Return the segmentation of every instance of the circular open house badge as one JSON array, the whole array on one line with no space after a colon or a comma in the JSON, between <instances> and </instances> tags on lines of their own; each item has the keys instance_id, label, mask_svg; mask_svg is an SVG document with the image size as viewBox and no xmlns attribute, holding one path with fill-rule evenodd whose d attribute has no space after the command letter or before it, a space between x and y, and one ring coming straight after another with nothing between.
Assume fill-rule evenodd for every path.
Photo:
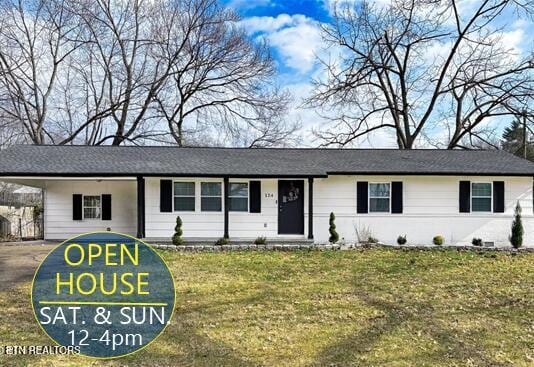
<instances>
[{"instance_id":1,"label":"circular open house badge","mask_svg":"<svg viewBox=\"0 0 534 367\"><path fill-rule=\"evenodd\" d=\"M81 235L63 242L48 255L36 271L32 288L32 305L37 320L47 334L60 345L77 347L82 355L100 358L113 358L132 353L146 346L162 332L171 319L175 302L175 289L171 273L161 257L150 247L138 239L126 235L110 232L96 232Z\"/></svg>"}]
</instances>

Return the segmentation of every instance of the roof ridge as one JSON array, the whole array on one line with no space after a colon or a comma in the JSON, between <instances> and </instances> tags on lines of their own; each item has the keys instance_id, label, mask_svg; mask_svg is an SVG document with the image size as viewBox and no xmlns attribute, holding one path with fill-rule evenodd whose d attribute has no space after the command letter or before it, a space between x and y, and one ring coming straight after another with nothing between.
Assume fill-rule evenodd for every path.
<instances>
[{"instance_id":1,"label":"roof ridge","mask_svg":"<svg viewBox=\"0 0 534 367\"><path fill-rule=\"evenodd\" d=\"M18 144L5 148L18 147L59 147L82 148L143 148L188 149L204 149L237 150L248 150L252 151L257 150L297 150L304 151L308 150L315 151L395 151L402 152L425 151L461 152L505 152L511 154L503 150L495 149L451 149L429 148L404 149L398 148L336 148L314 147L257 147L253 148L245 147L230 147L208 146L189 146L151 145L135 146L137 145L72 145L74 144L64 145L42 144L43 145L25 144Z\"/></svg>"}]
</instances>

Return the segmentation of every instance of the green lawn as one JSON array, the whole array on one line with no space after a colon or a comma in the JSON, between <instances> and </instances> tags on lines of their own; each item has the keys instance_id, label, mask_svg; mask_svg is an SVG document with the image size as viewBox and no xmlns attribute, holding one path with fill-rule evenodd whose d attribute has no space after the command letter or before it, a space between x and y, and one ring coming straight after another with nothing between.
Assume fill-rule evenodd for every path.
<instances>
[{"instance_id":1,"label":"green lawn","mask_svg":"<svg viewBox=\"0 0 534 367\"><path fill-rule=\"evenodd\" d=\"M451 251L410 251L369 249L361 251L333 252L258 252L185 254L162 252L177 280L177 305L173 322L159 339L144 350L123 359L101 362L79 357L8 357L0 354L0 365L65 366L109 365L116 366L359 366L534 366L534 254L480 254ZM29 283L12 291L0 293L0 344L52 344L35 323L29 303Z\"/></svg>"}]
</instances>

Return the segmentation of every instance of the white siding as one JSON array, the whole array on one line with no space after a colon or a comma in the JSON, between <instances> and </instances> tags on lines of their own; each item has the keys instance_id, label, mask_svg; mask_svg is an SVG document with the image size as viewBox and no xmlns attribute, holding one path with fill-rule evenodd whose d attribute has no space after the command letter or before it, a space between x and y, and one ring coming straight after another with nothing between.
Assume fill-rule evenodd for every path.
<instances>
[{"instance_id":1,"label":"white siding","mask_svg":"<svg viewBox=\"0 0 534 367\"><path fill-rule=\"evenodd\" d=\"M46 181L45 192L45 239L66 239L84 232L99 231L109 228L113 231L132 235L136 235L136 181L108 181L58 180L56 181ZM95 195L112 194L112 220L106 221L95 219L76 221L72 219L73 206L72 194Z\"/></svg>"},{"instance_id":2,"label":"white siding","mask_svg":"<svg viewBox=\"0 0 534 367\"><path fill-rule=\"evenodd\" d=\"M479 237L486 241L493 241L498 245L507 245L515 202L519 201L523 209L523 220L525 228L525 245L534 246L534 220L532 204L532 179L528 177L415 176L331 176L323 179L315 179L314 192L314 233L316 242L326 242L328 238L328 217L331 211L336 214L336 225L341 238L348 242L356 241L356 228L368 227L376 238L386 243L395 243L398 235L407 235L410 244L429 244L435 235L443 235L449 244L461 244L470 243L473 237ZM45 238L50 239L63 239L80 233L110 228L114 231L136 235L136 181L113 181L51 180L46 182L45 201ZM184 238L218 238L224 235L224 212L200 212L200 182L209 181L223 182L221 179L164 178L176 181L190 180L196 183L196 212L160 213L159 204L160 177L145 178L146 210L145 234L148 239L171 240L177 214L183 219ZM244 238L251 239L261 236L276 238L278 234L277 179L263 179L261 186L262 213L229 212L229 233L231 238L238 239ZM356 214L356 181L379 182L403 181L403 214ZM505 181L505 213L459 213L459 180L480 181ZM112 194L112 221L90 220L72 221L72 197L74 193L89 195ZM305 179L304 216L305 230L303 235L294 238L306 238L308 233L307 221L308 187ZM253 179L231 179L230 182L247 182Z\"/></svg>"},{"instance_id":3,"label":"white siding","mask_svg":"<svg viewBox=\"0 0 534 367\"><path fill-rule=\"evenodd\" d=\"M443 234L448 244L470 244L473 237L479 237L486 241L492 241L499 245L507 245L514 206L518 200L523 210L523 221L525 228L525 245L534 245L534 223L532 203L532 177L480 177L468 176L462 177L424 176L331 176L324 179L316 179L314 189L314 234L317 242L326 242L328 238L328 219L330 212L335 212L338 234L348 242L356 241L356 228L368 228L373 236L386 243L396 243L397 236L406 234L409 242L413 244L430 244L434 236ZM403 214L380 213L356 214L356 181L379 182L403 181ZM482 182L505 181L505 213L459 213L459 180Z\"/></svg>"},{"instance_id":4,"label":"white siding","mask_svg":"<svg viewBox=\"0 0 534 367\"><path fill-rule=\"evenodd\" d=\"M224 235L224 212L201 212L200 207L200 182L222 182L222 179L212 179L172 178L173 181L191 181L195 182L196 199L195 212L181 211L169 213L161 213L159 208L160 196L160 178L145 178L146 194L146 217L145 234L147 238L171 238L174 231L176 216L180 216L183 222L183 237L188 238L218 238ZM259 236L274 237L278 236L278 210L277 205L278 179L262 179L261 184L261 213L235 212L229 212L229 234L231 238L255 238ZM230 182L248 182L255 179L230 179ZM305 179L305 213L307 210L307 183ZM305 217L305 234L307 230L306 215Z\"/></svg>"}]
</instances>

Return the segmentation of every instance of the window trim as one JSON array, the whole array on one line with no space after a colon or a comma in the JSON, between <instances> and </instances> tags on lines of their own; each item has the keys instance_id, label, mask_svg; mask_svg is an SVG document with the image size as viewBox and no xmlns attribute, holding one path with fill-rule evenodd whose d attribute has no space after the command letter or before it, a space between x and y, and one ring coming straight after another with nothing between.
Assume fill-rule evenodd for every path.
<instances>
[{"instance_id":1,"label":"window trim","mask_svg":"<svg viewBox=\"0 0 534 367\"><path fill-rule=\"evenodd\" d=\"M493 190L493 182L491 181L471 181L470 192L470 212L473 213L493 213L493 203L494 199ZM478 198L490 198L490 207L489 211L472 210L474 209L473 202L473 197ZM490 186L490 196L477 196L473 196L473 184L489 184Z\"/></svg>"},{"instance_id":2,"label":"window trim","mask_svg":"<svg viewBox=\"0 0 534 367\"><path fill-rule=\"evenodd\" d=\"M172 189L172 204L173 212L175 212L192 213L197 212L197 202L196 193L197 195L196 181L186 180L173 180ZM184 197L191 198L191 196L194 200L194 209L192 210L177 210L175 206L175 198L177 197ZM194 194L193 196L189 195L176 195L175 192L175 183L192 183L194 188Z\"/></svg>"},{"instance_id":3,"label":"window trim","mask_svg":"<svg viewBox=\"0 0 534 367\"><path fill-rule=\"evenodd\" d=\"M224 211L224 199L223 201L224 192L223 183L219 181L200 181L200 210L201 212L210 213L219 213ZM202 207L202 199L205 198L219 198L221 202L221 210L203 210ZM202 192L202 184L205 184L203 183L210 184L219 184L220 186L220 195L216 196L217 195L203 195Z\"/></svg>"},{"instance_id":4,"label":"window trim","mask_svg":"<svg viewBox=\"0 0 534 367\"><path fill-rule=\"evenodd\" d=\"M102 194L82 194L82 220L95 221L102 221ZM96 207L90 206L86 208L98 208L99 210L99 218L86 218L85 215L85 207L86 209L85 202L85 197L99 197L99 203L100 203L99 207Z\"/></svg>"},{"instance_id":5,"label":"window trim","mask_svg":"<svg viewBox=\"0 0 534 367\"><path fill-rule=\"evenodd\" d=\"M229 205L228 211L230 212L243 213L249 213L250 211L250 181L236 181L234 182L229 182L228 193L228 207ZM246 184L247 186L247 193L246 197L242 196L234 196L230 195L230 186L233 184ZM230 202L232 198L246 198L247 205L247 209L245 210L232 210L230 207Z\"/></svg>"},{"instance_id":6,"label":"window trim","mask_svg":"<svg viewBox=\"0 0 534 367\"><path fill-rule=\"evenodd\" d=\"M392 185L391 181L379 181L377 182L368 182L368 214L391 214L391 189ZM388 205L388 211L372 211L371 208L370 201L371 203L371 198L378 199L383 199L386 197L371 197L371 193L370 186L373 184L388 184L389 186Z\"/></svg>"}]
</instances>

